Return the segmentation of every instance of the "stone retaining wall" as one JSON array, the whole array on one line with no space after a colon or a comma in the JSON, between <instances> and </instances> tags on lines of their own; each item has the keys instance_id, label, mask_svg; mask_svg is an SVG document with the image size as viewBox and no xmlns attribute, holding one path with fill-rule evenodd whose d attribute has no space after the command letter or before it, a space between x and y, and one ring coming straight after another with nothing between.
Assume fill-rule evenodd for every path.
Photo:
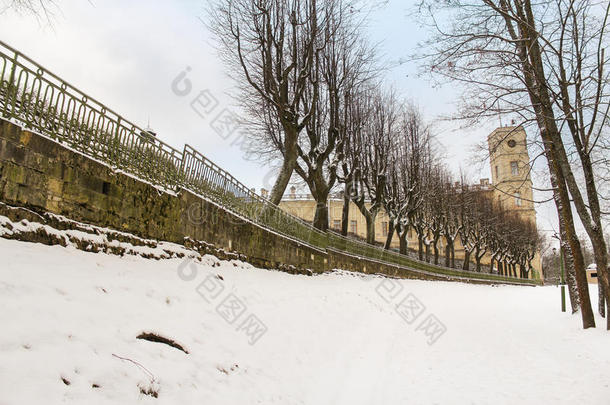
<instances>
[{"instance_id":1,"label":"stone retaining wall","mask_svg":"<svg viewBox=\"0 0 610 405\"><path fill-rule=\"evenodd\" d=\"M13 206L25 207L39 213L48 212L65 216L73 220L132 233L141 237L181 243L188 237L213 243L217 247L245 255L256 267L279 268L286 266L322 272L326 269L327 253L306 244L278 235L228 212L217 205L186 190L181 190L174 194L164 192L149 184L122 173L117 173L105 165L71 150L47 138L29 131L4 120L0 120L0 201Z\"/></svg>"}]
</instances>

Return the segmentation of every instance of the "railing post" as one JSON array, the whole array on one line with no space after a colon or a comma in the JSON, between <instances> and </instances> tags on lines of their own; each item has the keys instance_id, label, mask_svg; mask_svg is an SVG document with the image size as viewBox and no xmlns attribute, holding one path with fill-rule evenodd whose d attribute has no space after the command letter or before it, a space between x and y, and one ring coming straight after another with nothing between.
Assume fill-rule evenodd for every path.
<instances>
[{"instance_id":1,"label":"railing post","mask_svg":"<svg viewBox=\"0 0 610 405\"><path fill-rule=\"evenodd\" d=\"M185 158L187 151L187 145L185 144L183 148L183 151L180 157L180 161L178 175L178 179L175 192L176 191L177 193L181 187L186 189L186 179L185 162Z\"/></svg>"},{"instance_id":2,"label":"railing post","mask_svg":"<svg viewBox=\"0 0 610 405\"><path fill-rule=\"evenodd\" d=\"M118 145L120 145L121 119L120 115L117 118L117 123L116 127L115 134L111 142L110 153L109 157L111 162L118 168L120 164L118 157L119 156L116 149L118 149Z\"/></svg>"},{"instance_id":3,"label":"railing post","mask_svg":"<svg viewBox=\"0 0 610 405\"><path fill-rule=\"evenodd\" d=\"M8 118L12 118L12 114L9 114L9 104L11 104L11 100L12 98L13 109L14 111L14 105L16 101L17 89L16 85L14 84L15 80L16 69L18 56L19 56L19 52L15 51L13 59L11 61L12 64L7 87L6 103L5 101L4 111L3 115Z\"/></svg>"}]
</instances>

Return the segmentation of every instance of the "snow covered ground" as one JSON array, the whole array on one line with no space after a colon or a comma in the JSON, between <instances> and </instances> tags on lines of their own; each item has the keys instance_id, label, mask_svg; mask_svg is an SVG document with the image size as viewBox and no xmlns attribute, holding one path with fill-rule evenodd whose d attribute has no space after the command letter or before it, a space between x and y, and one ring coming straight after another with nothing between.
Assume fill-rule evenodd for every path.
<instances>
[{"instance_id":1,"label":"snow covered ground","mask_svg":"<svg viewBox=\"0 0 610 405\"><path fill-rule=\"evenodd\" d=\"M0 239L0 404L76 403L81 404L351 404L610 404L610 380L603 378L610 368L609 336L599 318L597 330L580 330L580 318L559 312L559 290L555 287L502 287L364 277L342 272L309 277L256 269L239 262L221 262L210 256L195 264L178 259L154 261L132 256L120 257L65 248ZM189 354L165 344L135 338L143 332L155 333L180 344Z\"/></svg>"}]
</instances>

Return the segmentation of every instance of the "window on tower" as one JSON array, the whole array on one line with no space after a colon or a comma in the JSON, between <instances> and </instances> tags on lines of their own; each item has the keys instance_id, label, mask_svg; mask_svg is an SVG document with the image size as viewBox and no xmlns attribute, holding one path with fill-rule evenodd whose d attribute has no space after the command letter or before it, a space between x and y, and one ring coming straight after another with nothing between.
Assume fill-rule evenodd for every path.
<instances>
[{"instance_id":1,"label":"window on tower","mask_svg":"<svg viewBox=\"0 0 610 405\"><path fill-rule=\"evenodd\" d=\"M517 192L518 193L514 193L515 203L516 206L522 206L522 203L521 194Z\"/></svg>"},{"instance_id":2,"label":"window on tower","mask_svg":"<svg viewBox=\"0 0 610 405\"><path fill-rule=\"evenodd\" d=\"M384 221L382 223L382 234L383 236L387 236L388 234L388 230L389 226L388 222Z\"/></svg>"},{"instance_id":3,"label":"window on tower","mask_svg":"<svg viewBox=\"0 0 610 405\"><path fill-rule=\"evenodd\" d=\"M518 163L517 161L513 161L510 163L511 169L511 173L514 177L515 176L519 175L519 170Z\"/></svg>"},{"instance_id":4,"label":"window on tower","mask_svg":"<svg viewBox=\"0 0 610 405\"><path fill-rule=\"evenodd\" d=\"M495 167L495 171L496 179L499 178L499 167L497 164Z\"/></svg>"}]
</instances>

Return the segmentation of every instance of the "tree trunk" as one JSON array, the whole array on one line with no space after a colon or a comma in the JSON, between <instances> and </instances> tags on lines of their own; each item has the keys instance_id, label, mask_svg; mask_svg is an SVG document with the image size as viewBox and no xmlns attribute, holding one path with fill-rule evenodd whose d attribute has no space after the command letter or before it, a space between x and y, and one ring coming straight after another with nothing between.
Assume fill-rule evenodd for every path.
<instances>
[{"instance_id":1,"label":"tree trunk","mask_svg":"<svg viewBox=\"0 0 610 405\"><path fill-rule=\"evenodd\" d=\"M548 162L551 172L551 182L555 190L554 197L560 220L563 224L567 240L562 240L562 243L568 243L574 260L575 275L581 309L583 328L595 327L595 322L591 304L582 249L575 230L571 207L570 199L562 170L554 159L555 153L553 144L546 148Z\"/></svg>"},{"instance_id":2,"label":"tree trunk","mask_svg":"<svg viewBox=\"0 0 610 405\"><path fill-rule=\"evenodd\" d=\"M438 245L437 247L438 241L436 240L432 242L433 246L434 260L434 264L436 265L440 264L438 263L439 259L439 252Z\"/></svg>"},{"instance_id":3,"label":"tree trunk","mask_svg":"<svg viewBox=\"0 0 610 405\"><path fill-rule=\"evenodd\" d=\"M297 160L298 154L296 146L296 135L295 138L295 142L286 146L286 151L284 155L284 159L277 178L271 192L270 197L271 202L276 205L279 205L282 199L287 186L292 176ZM285 138L289 138L288 133ZM286 143L290 143L287 140Z\"/></svg>"},{"instance_id":4,"label":"tree trunk","mask_svg":"<svg viewBox=\"0 0 610 405\"><path fill-rule=\"evenodd\" d=\"M377 212L373 213L372 212L365 215L366 225L366 240L368 244L370 244L374 245L375 243L375 223L376 213Z\"/></svg>"},{"instance_id":5,"label":"tree trunk","mask_svg":"<svg viewBox=\"0 0 610 405\"><path fill-rule=\"evenodd\" d=\"M320 201L316 201L316 207L313 224L315 228L325 232L328 230L329 223L328 210L328 205L327 196L325 197L321 197Z\"/></svg>"},{"instance_id":6,"label":"tree trunk","mask_svg":"<svg viewBox=\"0 0 610 405\"><path fill-rule=\"evenodd\" d=\"M451 263L451 251L450 244L447 240L447 243L445 247L445 267L450 267Z\"/></svg>"},{"instance_id":7,"label":"tree trunk","mask_svg":"<svg viewBox=\"0 0 610 405\"><path fill-rule=\"evenodd\" d=\"M606 315L606 304L605 293L603 284L599 283L599 279L598 282L598 293L599 291L598 297L599 301L598 302L598 308L599 314L603 317L607 316ZM598 272L598 278L599 276L599 270Z\"/></svg>"},{"instance_id":8,"label":"tree trunk","mask_svg":"<svg viewBox=\"0 0 610 405\"><path fill-rule=\"evenodd\" d=\"M408 255L408 246L407 235L407 231L405 230L403 234L399 233L399 249L400 253L404 255Z\"/></svg>"},{"instance_id":9,"label":"tree trunk","mask_svg":"<svg viewBox=\"0 0 610 405\"><path fill-rule=\"evenodd\" d=\"M379 210L379 206L375 205L368 209L365 204L364 199L358 199L354 201L360 212L365 218L366 224L366 240L368 244L375 244L375 220Z\"/></svg>"},{"instance_id":10,"label":"tree trunk","mask_svg":"<svg viewBox=\"0 0 610 405\"><path fill-rule=\"evenodd\" d=\"M470 251L466 250L464 252L464 260L462 269L466 271L470 270L469 269L470 259Z\"/></svg>"},{"instance_id":11,"label":"tree trunk","mask_svg":"<svg viewBox=\"0 0 610 405\"><path fill-rule=\"evenodd\" d=\"M385 242L384 249L388 250L389 249L390 249L391 244L395 231L395 225L393 221L389 221L388 228L388 234Z\"/></svg>"},{"instance_id":12,"label":"tree trunk","mask_svg":"<svg viewBox=\"0 0 610 405\"><path fill-rule=\"evenodd\" d=\"M600 224L600 232L595 235L590 237L594 252L597 269L599 296L601 298L603 293L603 299L600 299L598 303L598 308L600 315L605 316L605 307L604 309L605 302L610 300L608 296L609 291L608 281L609 283L608 276L607 265L608 265L606 253L606 246L602 234L601 236L601 240L598 239L603 231ZM610 316L606 317L606 324L607 330L610 330Z\"/></svg>"},{"instance_id":13,"label":"tree trunk","mask_svg":"<svg viewBox=\"0 0 610 405\"><path fill-rule=\"evenodd\" d=\"M563 254L563 262L566 279L568 287L568 293L572 310L572 314L577 313L580 309L580 299L578 293L578 288L576 280L574 265L574 261L572 253L568 243L566 243L564 247ZM561 222L560 225L560 233L563 239L565 236L565 232L563 232Z\"/></svg>"},{"instance_id":14,"label":"tree trunk","mask_svg":"<svg viewBox=\"0 0 610 405\"><path fill-rule=\"evenodd\" d=\"M345 186L343 198L342 218L341 229L341 233L343 236L347 236L348 230L349 220L350 196L349 192L351 192L350 188L347 183Z\"/></svg>"},{"instance_id":15,"label":"tree trunk","mask_svg":"<svg viewBox=\"0 0 610 405\"><path fill-rule=\"evenodd\" d=\"M424 246L423 237L420 237L418 234L418 259L421 261L425 260L424 259Z\"/></svg>"},{"instance_id":16,"label":"tree trunk","mask_svg":"<svg viewBox=\"0 0 610 405\"><path fill-rule=\"evenodd\" d=\"M455 243L453 242L451 242L451 251L450 249L451 255L451 267L454 268L455 268Z\"/></svg>"}]
</instances>

